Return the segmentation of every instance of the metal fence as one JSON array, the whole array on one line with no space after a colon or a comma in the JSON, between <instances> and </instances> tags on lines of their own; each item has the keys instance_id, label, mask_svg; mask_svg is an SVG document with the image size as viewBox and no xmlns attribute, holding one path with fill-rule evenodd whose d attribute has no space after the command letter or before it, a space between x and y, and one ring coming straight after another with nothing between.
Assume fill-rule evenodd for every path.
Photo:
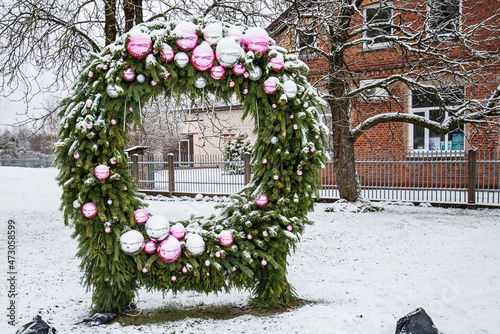
<instances>
[{"instance_id":1,"label":"metal fence","mask_svg":"<svg viewBox=\"0 0 500 334\"><path fill-rule=\"evenodd\" d=\"M54 155L38 155L40 156L12 158L8 157L0 157L0 166L22 167L39 168L46 168L51 166L54 159Z\"/></svg>"},{"instance_id":2,"label":"metal fence","mask_svg":"<svg viewBox=\"0 0 500 334\"><path fill-rule=\"evenodd\" d=\"M450 151L433 152L408 153L400 152L356 152L356 165L363 197L373 200L381 200L423 202L448 204L489 205L500 205L500 157L497 151ZM149 155L135 156L130 162L131 172L142 191L146 193L176 195L190 194L225 195L238 191L250 180L251 174L249 163L250 158L246 156L246 163L225 161L222 155L212 156L180 156L176 155L160 156ZM333 162L329 162L322 171L323 187L319 194L322 199L333 200L339 198L335 177ZM234 174L231 170L238 164L243 165L239 170L244 172Z\"/></svg>"}]
</instances>

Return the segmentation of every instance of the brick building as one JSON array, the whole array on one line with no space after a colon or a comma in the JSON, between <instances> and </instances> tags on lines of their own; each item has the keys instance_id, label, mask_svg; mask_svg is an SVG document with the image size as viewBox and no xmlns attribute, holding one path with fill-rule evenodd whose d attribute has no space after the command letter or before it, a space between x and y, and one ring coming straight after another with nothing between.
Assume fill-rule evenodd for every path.
<instances>
[{"instance_id":1,"label":"brick building","mask_svg":"<svg viewBox=\"0 0 500 334\"><path fill-rule=\"evenodd\" d=\"M489 98L500 84L500 75L498 59L500 44L498 29L500 2L496 0L478 1L460 0L378 1L366 0L353 15L351 23L346 32L354 36L344 54L345 68L349 69L349 91L345 97L350 99L351 114L350 121L353 128L369 117L384 113L400 113L418 115L431 120L442 121L448 117L448 113L440 108L441 103L431 92L418 89L404 81L425 83L449 94L449 105L459 105ZM497 128L482 124L454 126L448 135L440 135L418 125L399 122L379 124L371 128L358 138L355 145L356 151L401 151L410 155L431 151L452 151L463 155L468 149L498 149L499 139ZM295 7L291 7L268 27L269 34L284 47L298 52L299 56L310 68L309 79L321 91L328 95L326 74L331 69L326 57L308 49L309 45L330 53L329 36L323 35L317 21L306 15L300 17ZM441 50L452 63L454 59L461 65L468 62L468 68L460 68L459 73L451 72L451 65L439 63L440 58L431 53L406 52L395 39L407 39L409 45L413 43L412 38L427 38L432 34L435 41L428 45L440 46L434 50ZM478 45L462 45L458 34L470 34L470 39ZM331 119L331 111L325 111L325 124ZM486 51L493 56L489 58L479 54ZM325 10L324 16L336 14ZM361 91L364 86L374 86L367 90ZM405 80L391 80L391 78L403 77ZM355 36L356 29L363 32ZM491 27L496 27L497 31L492 31ZM428 31L427 36L422 30Z\"/></svg>"}]
</instances>

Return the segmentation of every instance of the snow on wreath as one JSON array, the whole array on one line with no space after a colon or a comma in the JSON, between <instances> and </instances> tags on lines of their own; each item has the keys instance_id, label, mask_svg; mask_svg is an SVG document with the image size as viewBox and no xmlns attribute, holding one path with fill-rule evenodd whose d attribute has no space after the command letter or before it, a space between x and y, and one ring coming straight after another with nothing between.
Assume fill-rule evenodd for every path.
<instances>
[{"instance_id":1,"label":"snow on wreath","mask_svg":"<svg viewBox=\"0 0 500 334\"><path fill-rule=\"evenodd\" d=\"M327 129L320 121L318 110L324 103L303 75L309 70L297 57L277 45L262 28L231 25L221 22L196 19L191 22L177 21L155 21L139 25L97 54L90 54L71 95L62 102L60 139L56 148L56 163L60 170L58 181L63 188L62 205L66 223L74 226L84 273L84 284L93 290L93 312L121 312L123 306L132 301L139 287L161 290L210 292L228 290L234 287L251 289L253 306L261 309L289 306L295 297L295 292L286 279L287 256L292 252L308 220L307 213L313 209L313 202L321 186L319 171L327 160L325 149ZM217 215L174 222L149 212L128 170L128 165L123 149L127 142L130 125L140 125L142 120L141 107L150 100L162 94L168 97L177 96L194 101L206 98L208 93L214 93L222 100L228 102L235 97L243 104L244 116L253 118L257 135L252 158L252 180L245 188L231 196L231 201L222 205Z\"/></svg>"}]
</instances>

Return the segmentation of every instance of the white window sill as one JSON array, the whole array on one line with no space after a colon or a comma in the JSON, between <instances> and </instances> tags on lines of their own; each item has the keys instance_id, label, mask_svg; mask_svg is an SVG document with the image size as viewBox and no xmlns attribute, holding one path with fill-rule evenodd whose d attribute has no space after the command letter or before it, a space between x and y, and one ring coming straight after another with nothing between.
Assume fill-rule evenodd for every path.
<instances>
[{"instance_id":1,"label":"white window sill","mask_svg":"<svg viewBox=\"0 0 500 334\"><path fill-rule=\"evenodd\" d=\"M466 155L466 151L464 150L437 150L433 151L427 150L410 150L406 155L407 157L416 158L424 158L445 157L465 157Z\"/></svg>"}]
</instances>

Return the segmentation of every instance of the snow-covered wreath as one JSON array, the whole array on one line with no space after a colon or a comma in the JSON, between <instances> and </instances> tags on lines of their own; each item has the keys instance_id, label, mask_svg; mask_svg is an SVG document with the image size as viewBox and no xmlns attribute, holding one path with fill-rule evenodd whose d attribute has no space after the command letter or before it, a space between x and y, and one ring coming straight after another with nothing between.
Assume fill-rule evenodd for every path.
<instances>
[{"instance_id":1,"label":"snow-covered wreath","mask_svg":"<svg viewBox=\"0 0 500 334\"><path fill-rule=\"evenodd\" d=\"M277 45L262 28L230 25L222 22L195 19L191 22L179 21L156 21L139 25L97 54L90 54L71 96L62 102L60 139L56 146L56 164L60 169L58 180L63 189L62 206L66 223L74 225L74 235L79 241L78 256L82 259L83 283L93 291L93 312L121 312L124 305L132 301L139 287L158 290L212 292L223 291L234 287L252 289L252 304L259 308L274 308L290 305L295 293L286 279L287 257L294 248L305 225L321 182L319 170L327 159L325 152L326 127L320 122L318 109L324 103L303 75L308 69L298 58ZM123 149L128 140L129 123L141 124L141 107L153 97L179 95L191 100L203 99L208 92L216 93L218 98L229 102L234 95L244 106L244 116L254 117L257 136L252 161L252 180L244 189L231 196L231 201L223 205L216 216L172 222L162 216L147 213L143 199L128 170L128 165Z\"/></svg>"}]
</instances>

